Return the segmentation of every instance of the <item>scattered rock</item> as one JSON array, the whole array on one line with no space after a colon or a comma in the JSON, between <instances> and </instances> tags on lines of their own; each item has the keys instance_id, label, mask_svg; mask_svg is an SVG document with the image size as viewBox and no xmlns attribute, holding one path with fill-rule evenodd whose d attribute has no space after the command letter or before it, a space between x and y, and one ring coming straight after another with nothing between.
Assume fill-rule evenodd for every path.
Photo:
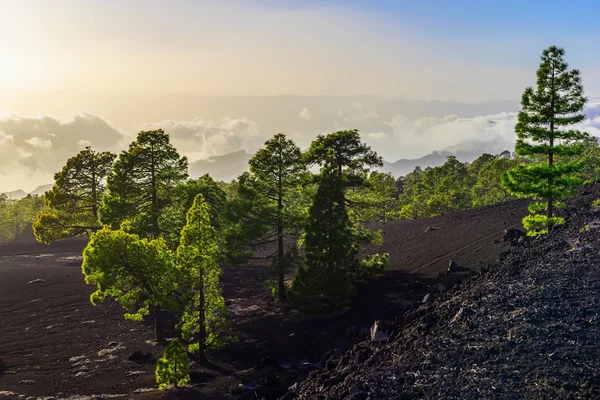
<instances>
[{"instance_id":1,"label":"scattered rock","mask_svg":"<svg viewBox=\"0 0 600 400\"><path fill-rule=\"evenodd\" d=\"M520 229L514 228L507 228L503 236L503 240L509 242L510 246L515 246L523 241L526 236L525 232L521 231Z\"/></svg>"},{"instance_id":2,"label":"scattered rock","mask_svg":"<svg viewBox=\"0 0 600 400\"><path fill-rule=\"evenodd\" d=\"M87 357L82 355L80 356L74 356L69 359L69 362L72 363L77 363L83 360L87 359Z\"/></svg>"},{"instance_id":3,"label":"scattered rock","mask_svg":"<svg viewBox=\"0 0 600 400\"><path fill-rule=\"evenodd\" d=\"M555 361L560 359L560 354L558 352L554 352L550 354L549 354L548 358L551 360Z\"/></svg>"},{"instance_id":4,"label":"scattered rock","mask_svg":"<svg viewBox=\"0 0 600 400\"><path fill-rule=\"evenodd\" d=\"M103 357L111 354L119 350L124 349L124 347L122 346L116 346L111 348L103 349L101 350L97 353L98 357Z\"/></svg>"},{"instance_id":5,"label":"scattered rock","mask_svg":"<svg viewBox=\"0 0 600 400\"><path fill-rule=\"evenodd\" d=\"M121 345L121 343L119 342L113 341L107 344L109 345L107 346L112 347L116 347Z\"/></svg>"},{"instance_id":6,"label":"scattered rock","mask_svg":"<svg viewBox=\"0 0 600 400\"><path fill-rule=\"evenodd\" d=\"M429 293L426 295L425 295L422 301L423 304L427 304L432 302L433 300L433 294Z\"/></svg>"},{"instance_id":7,"label":"scattered rock","mask_svg":"<svg viewBox=\"0 0 600 400\"><path fill-rule=\"evenodd\" d=\"M380 321L375 321L373 325L370 330L370 337L371 341L386 341L390 338L389 337L388 333L383 329L383 323Z\"/></svg>"},{"instance_id":8,"label":"scattered rock","mask_svg":"<svg viewBox=\"0 0 600 400\"><path fill-rule=\"evenodd\" d=\"M299 389L299 385L300 386L298 382L295 382L295 383L287 389L291 392L295 392Z\"/></svg>"},{"instance_id":9,"label":"scattered rock","mask_svg":"<svg viewBox=\"0 0 600 400\"><path fill-rule=\"evenodd\" d=\"M126 374L126 376L132 377L130 376L136 376L146 374L146 372L144 371L127 371Z\"/></svg>"},{"instance_id":10,"label":"scattered rock","mask_svg":"<svg viewBox=\"0 0 600 400\"><path fill-rule=\"evenodd\" d=\"M31 281L29 281L29 284L34 284L43 283L47 282L43 279L37 278L39 279L35 279Z\"/></svg>"},{"instance_id":11,"label":"scattered rock","mask_svg":"<svg viewBox=\"0 0 600 400\"><path fill-rule=\"evenodd\" d=\"M432 226L428 226L425 231L425 232L429 232L432 231L437 230L437 228Z\"/></svg>"},{"instance_id":12,"label":"scattered rock","mask_svg":"<svg viewBox=\"0 0 600 400\"><path fill-rule=\"evenodd\" d=\"M129 355L128 360L138 363L146 363L150 362L154 360L150 352L143 352L139 350L137 350L135 351Z\"/></svg>"},{"instance_id":13,"label":"scattered rock","mask_svg":"<svg viewBox=\"0 0 600 400\"><path fill-rule=\"evenodd\" d=\"M449 260L449 265L447 271L448 273L452 273L457 272L461 269L458 263L453 260Z\"/></svg>"},{"instance_id":14,"label":"scattered rock","mask_svg":"<svg viewBox=\"0 0 600 400\"><path fill-rule=\"evenodd\" d=\"M18 382L21 384L23 384L30 385L35 383L35 381L31 380L22 380Z\"/></svg>"}]
</instances>

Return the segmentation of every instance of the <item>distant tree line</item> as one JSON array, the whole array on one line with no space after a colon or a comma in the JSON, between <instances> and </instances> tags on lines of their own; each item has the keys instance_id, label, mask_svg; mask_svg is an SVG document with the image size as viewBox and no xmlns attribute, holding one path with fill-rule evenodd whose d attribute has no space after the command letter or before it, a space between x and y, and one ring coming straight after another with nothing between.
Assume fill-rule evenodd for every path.
<instances>
[{"instance_id":1,"label":"distant tree line","mask_svg":"<svg viewBox=\"0 0 600 400\"><path fill-rule=\"evenodd\" d=\"M15 239L29 226L36 220L38 212L44 207L44 196L28 195L20 200L11 200L4 194L0 194L0 241Z\"/></svg>"}]
</instances>

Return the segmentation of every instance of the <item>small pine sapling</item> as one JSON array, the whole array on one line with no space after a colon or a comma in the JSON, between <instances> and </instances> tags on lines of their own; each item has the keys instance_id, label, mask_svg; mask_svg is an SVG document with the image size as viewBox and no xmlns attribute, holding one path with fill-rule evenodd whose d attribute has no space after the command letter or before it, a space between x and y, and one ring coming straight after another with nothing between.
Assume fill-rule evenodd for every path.
<instances>
[{"instance_id":1,"label":"small pine sapling","mask_svg":"<svg viewBox=\"0 0 600 400\"><path fill-rule=\"evenodd\" d=\"M190 367L188 358L185 350L177 339L173 339L165 349L163 357L158 360L157 367L155 372L157 385L158 384L161 390L171 385L179 386L188 384L190 381Z\"/></svg>"}]
</instances>

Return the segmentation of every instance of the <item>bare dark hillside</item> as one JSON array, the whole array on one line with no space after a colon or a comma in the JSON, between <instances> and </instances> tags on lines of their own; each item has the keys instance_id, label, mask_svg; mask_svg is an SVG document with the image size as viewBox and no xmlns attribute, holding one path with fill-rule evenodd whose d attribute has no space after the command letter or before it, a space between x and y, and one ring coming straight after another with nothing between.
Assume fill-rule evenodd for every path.
<instances>
[{"instance_id":1,"label":"bare dark hillside","mask_svg":"<svg viewBox=\"0 0 600 400\"><path fill-rule=\"evenodd\" d=\"M313 317L300 315L289 309L275 304L262 285L267 276L265 266L227 267L223 273L224 293L239 343L221 351L209 353L209 362L202 365L194 364L192 398L253 398L254 394L267 398L275 398L285 393L288 387L324 359L324 355L333 351L343 352L364 340L364 332L376 319L392 320L400 316L428 293L443 292L498 258L509 246L501 240L504 229L518 224L525 210L524 202L513 202L480 209L464 211L425 220L392 222L381 226L385 234L385 244L374 251L391 253L392 270L359 287L351 307L332 315ZM151 342L153 335L150 322L140 323L124 320L119 307L111 301L94 308L88 301L93 288L85 285L80 269L80 253L86 241L67 241L51 246L22 241L0 245L0 354L2 368L0 372L0 396L35 396L110 395L127 398L137 390L136 398L169 398L175 395L153 391L155 360L163 350ZM130 361L129 356L137 350L150 354L149 362ZM254 369L263 359L275 360L285 367ZM452 274L445 274L449 259L455 259L464 269ZM28 283L41 278L41 283Z\"/></svg>"},{"instance_id":2,"label":"bare dark hillside","mask_svg":"<svg viewBox=\"0 0 600 400\"><path fill-rule=\"evenodd\" d=\"M502 256L499 263L456 289L435 296L432 303L421 305L388 322L386 328L390 338L384 341L364 341L345 354L332 357L324 363L324 369L313 373L298 391L289 393L285 398L316 399L400 399L423 398L453 399L510 398L598 398L600 394L600 350L597 345L599 337L600 250L600 209L592 209L592 201L600 197L600 186L591 186L563 212L568 222L550 235L528 240Z\"/></svg>"}]
</instances>

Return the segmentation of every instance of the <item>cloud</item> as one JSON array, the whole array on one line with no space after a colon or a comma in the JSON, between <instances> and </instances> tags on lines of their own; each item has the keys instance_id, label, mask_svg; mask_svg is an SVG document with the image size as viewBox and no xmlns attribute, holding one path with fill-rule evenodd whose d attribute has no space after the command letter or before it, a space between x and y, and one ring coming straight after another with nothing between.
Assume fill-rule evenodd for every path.
<instances>
[{"instance_id":1,"label":"cloud","mask_svg":"<svg viewBox=\"0 0 600 400\"><path fill-rule=\"evenodd\" d=\"M359 114L355 114L347 116L344 118L344 122L348 123L359 124L367 124L375 122L380 120L380 118L378 114L374 112L368 112L370 113Z\"/></svg>"},{"instance_id":2,"label":"cloud","mask_svg":"<svg viewBox=\"0 0 600 400\"><path fill-rule=\"evenodd\" d=\"M170 134L172 143L183 154L188 156L192 160L202 159L225 154L240 150L253 152L260 148L268 138L260 132L256 123L247 117L237 118L231 118L227 117L217 122L197 118L190 120L169 120L146 124L140 127L141 130L156 129L161 129Z\"/></svg>"},{"instance_id":3,"label":"cloud","mask_svg":"<svg viewBox=\"0 0 600 400\"><path fill-rule=\"evenodd\" d=\"M116 151L123 135L103 119L91 114L82 113L65 118L46 116L26 117L15 115L0 118L0 175L2 179L2 190L8 190L12 188L34 186L52 181L53 174L62 168L67 159L81 150L80 142L84 141L99 150L111 150Z\"/></svg>"},{"instance_id":4,"label":"cloud","mask_svg":"<svg viewBox=\"0 0 600 400\"><path fill-rule=\"evenodd\" d=\"M33 137L24 141L32 147L37 149L41 149L48 148L52 147L52 141L47 139L43 139L39 137Z\"/></svg>"},{"instance_id":5,"label":"cloud","mask_svg":"<svg viewBox=\"0 0 600 400\"><path fill-rule=\"evenodd\" d=\"M164 129L171 137L171 141L181 154L188 156L191 161L222 155L241 150L254 153L276 132L283 132L305 150L318 134L326 134L337 130L358 129L364 141L389 162L402 158L419 158L433 151L449 149L456 150L496 152L514 148L517 111L501 112L503 105L460 108L457 104L443 109L428 108L418 114L414 112L416 105L400 103L388 105L363 101L369 107L359 108L354 106L340 112L336 103L330 107L309 104L311 110L319 109L319 118L303 119L293 111L307 104L304 98L277 112L261 115L259 110L271 109L263 106L255 108L243 107L235 112L242 117L166 119L140 125L132 124L129 131L122 133L104 119L91 114L79 114L66 118L46 116L29 117L11 116L0 118L0 191L19 189L29 190L40 184L51 183L53 174L61 169L67 159L89 145L98 150L123 150L138 130ZM579 128L600 137L600 101L591 99L585 111L587 118ZM305 107L299 115L310 116L309 107ZM418 104L421 110L432 104Z\"/></svg>"},{"instance_id":6,"label":"cloud","mask_svg":"<svg viewBox=\"0 0 600 400\"><path fill-rule=\"evenodd\" d=\"M363 132L363 136L375 150L387 160L394 161L400 158L418 158L433 151L442 150L449 150L499 152L513 149L516 140L515 127L517 120L517 112L501 112L501 113L462 118L454 114L443 117L428 117L411 119L400 113L385 123L388 129ZM595 118L588 118L576 128L586 131L591 135L600 136L600 102L590 104L586 111L586 116L595 115Z\"/></svg>"},{"instance_id":7,"label":"cloud","mask_svg":"<svg viewBox=\"0 0 600 400\"><path fill-rule=\"evenodd\" d=\"M352 102L352 107L359 110L364 108L362 102L360 100L356 100Z\"/></svg>"},{"instance_id":8,"label":"cloud","mask_svg":"<svg viewBox=\"0 0 600 400\"><path fill-rule=\"evenodd\" d=\"M309 111L308 108L303 108L299 114L298 113L298 117L302 119L309 120L311 119L311 116Z\"/></svg>"}]
</instances>

